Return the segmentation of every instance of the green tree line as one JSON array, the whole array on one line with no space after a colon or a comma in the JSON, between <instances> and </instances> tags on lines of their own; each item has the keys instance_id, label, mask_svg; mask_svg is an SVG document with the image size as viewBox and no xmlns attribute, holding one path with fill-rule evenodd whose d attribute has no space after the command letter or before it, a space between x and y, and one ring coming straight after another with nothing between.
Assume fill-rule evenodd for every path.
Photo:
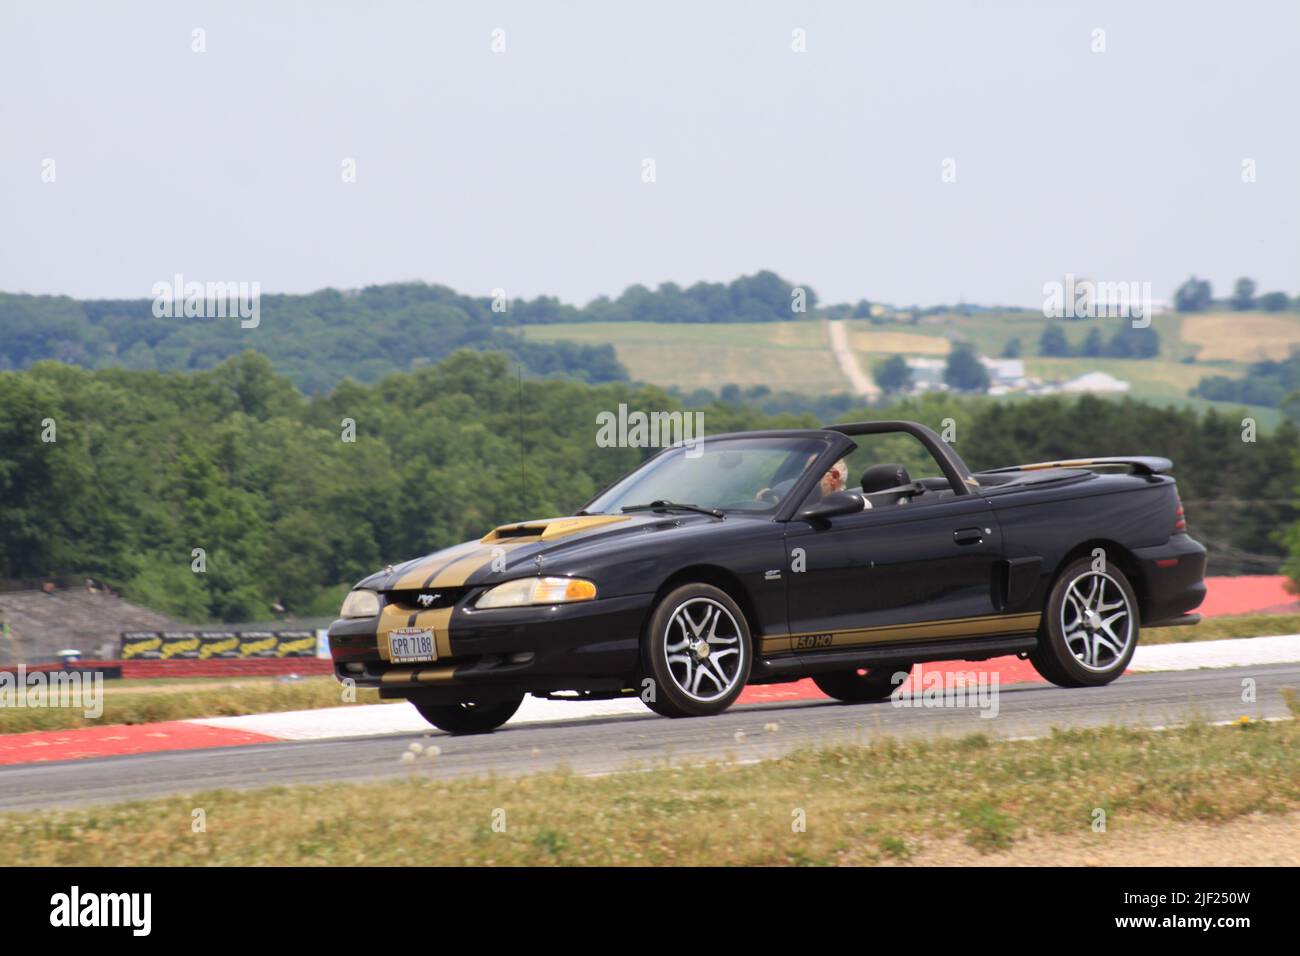
<instances>
[{"instance_id":1,"label":"green tree line","mask_svg":"<svg viewBox=\"0 0 1300 956\"><path fill-rule=\"evenodd\" d=\"M262 356L249 352L194 374L82 369L50 361L0 378L0 577L84 574L105 581L133 600L193 621L267 618L276 603L297 614L330 614L347 586L376 568L474 537L503 522L571 512L654 450L596 447L596 413L618 408L675 411L682 401L658 388L521 378L505 356L462 350L434 366L389 376L372 385L347 380L325 395L305 397ZM912 417L940 430L951 419L959 451L975 469L1076 455L1138 453L1171 456L1194 534L1211 545L1215 572L1274 571L1284 558L1284 529L1297 521L1297 429L1289 424L1244 443L1238 419L1081 396L1012 402L931 394L883 409L843 411L836 419ZM745 405L716 399L704 408L706 432L817 423L810 415L768 414ZM193 572L195 548L203 549L205 573ZM921 469L906 457L917 450L899 446L899 460Z\"/></svg>"},{"instance_id":2,"label":"green tree line","mask_svg":"<svg viewBox=\"0 0 1300 956\"><path fill-rule=\"evenodd\" d=\"M1283 408L1292 419L1300 419L1300 348L1296 348L1287 359L1279 361L1266 360L1250 364L1247 374L1238 379L1225 376L1206 376L1190 391L1191 395L1211 400L1233 402Z\"/></svg>"},{"instance_id":3,"label":"green tree line","mask_svg":"<svg viewBox=\"0 0 1300 956\"><path fill-rule=\"evenodd\" d=\"M517 377L515 367L499 354L462 351L433 366L390 376L372 385L347 380L327 394L307 399L261 355L249 352L195 374L83 369L51 361L0 377L0 578L28 578L54 574L84 574L106 582L132 600L193 621L266 619L276 603L297 615L333 614L346 587L379 567L483 534L498 523L571 512L653 450L596 447L596 414L619 406L663 411L681 407L662 390L617 383L598 385ZM719 404L706 409L705 427L713 432L811 420ZM204 573L194 573L194 549L203 549Z\"/></svg>"},{"instance_id":4,"label":"green tree line","mask_svg":"<svg viewBox=\"0 0 1300 956\"><path fill-rule=\"evenodd\" d=\"M1235 281L1232 295L1226 299L1214 299L1211 282L1192 276L1175 291L1174 304L1177 311L1185 313L1202 312L1215 308L1226 308L1238 311L1258 310L1272 312L1284 311L1289 309L1300 310L1300 295L1292 299L1285 291L1274 291L1257 295L1257 283L1249 277L1240 277Z\"/></svg>"},{"instance_id":5,"label":"green tree line","mask_svg":"<svg viewBox=\"0 0 1300 956\"><path fill-rule=\"evenodd\" d=\"M518 326L563 321L763 322L809 317L818 302L812 290L802 292L772 272L761 272L726 283L697 283L685 289L666 282L653 291L636 284L615 299L599 297L581 309L544 296L533 300L466 296L444 286L415 283L380 285L349 293L329 289L305 295L262 295L257 327L242 328L238 318L156 317L151 299L78 301L67 297L0 294L0 370L20 370L46 358L94 369L116 367L141 371L195 371L209 369L251 347L266 356L306 394L323 393L348 376L366 383L435 362L461 348L501 352L533 374L596 383L628 379L611 346L533 342L516 333Z\"/></svg>"},{"instance_id":6,"label":"green tree line","mask_svg":"<svg viewBox=\"0 0 1300 956\"><path fill-rule=\"evenodd\" d=\"M1071 343L1061 323L1049 323L1040 335L1039 354L1045 357L1080 357L1136 359L1154 358L1159 355L1161 346L1159 334L1153 327L1134 328L1128 320L1116 324L1109 337L1104 337L1097 324L1091 324L1088 331L1077 345Z\"/></svg>"}]
</instances>

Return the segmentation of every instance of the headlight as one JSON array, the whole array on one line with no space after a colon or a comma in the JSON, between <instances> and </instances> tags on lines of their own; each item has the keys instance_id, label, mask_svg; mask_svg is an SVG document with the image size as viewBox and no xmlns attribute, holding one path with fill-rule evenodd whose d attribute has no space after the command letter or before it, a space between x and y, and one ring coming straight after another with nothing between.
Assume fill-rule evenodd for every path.
<instances>
[{"instance_id":1,"label":"headlight","mask_svg":"<svg viewBox=\"0 0 1300 956\"><path fill-rule=\"evenodd\" d=\"M350 592L344 600L340 613L340 618L363 618L375 616L379 613L379 600L378 593L372 590L358 589Z\"/></svg>"},{"instance_id":2,"label":"headlight","mask_svg":"<svg viewBox=\"0 0 1300 956\"><path fill-rule=\"evenodd\" d=\"M538 577L519 579L504 583L488 590L476 601L475 607L480 609L566 603L593 600L596 596L596 587L592 582L581 579L561 577Z\"/></svg>"}]
</instances>

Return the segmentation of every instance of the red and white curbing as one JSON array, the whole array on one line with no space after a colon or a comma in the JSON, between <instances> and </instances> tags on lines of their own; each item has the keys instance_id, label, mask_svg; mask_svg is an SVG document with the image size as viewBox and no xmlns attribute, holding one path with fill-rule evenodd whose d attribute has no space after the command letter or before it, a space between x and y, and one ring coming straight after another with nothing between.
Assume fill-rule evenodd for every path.
<instances>
[{"instance_id":1,"label":"red and white curbing","mask_svg":"<svg viewBox=\"0 0 1300 956\"><path fill-rule=\"evenodd\" d=\"M284 740L313 740L397 733L433 732L410 704L381 704L268 714L194 720L208 726L269 736ZM1138 647L1128 670L1132 673L1175 671L1300 662L1300 635L1291 635ZM649 712L637 698L594 701L554 701L528 697L509 724L518 725L555 721L646 716ZM981 671L998 673L1000 684L1043 682L1029 664L1013 656L984 662L940 662L924 665L928 671ZM790 684L750 687L742 695L737 706L825 698L810 679Z\"/></svg>"},{"instance_id":2,"label":"red and white curbing","mask_svg":"<svg viewBox=\"0 0 1300 956\"><path fill-rule=\"evenodd\" d=\"M289 741L340 739L389 734L418 733L437 733L407 702L331 708L127 726L118 725L0 736L0 764L32 763L164 751L200 749ZM1291 635L1138 647L1129 670L1138 673L1300 663L1300 635ZM528 697L509 724L522 725L557 721L649 717L646 707L636 698L595 701L551 701ZM997 674L1001 685L1042 681L1027 662L1012 656L981 662L940 662L924 665L927 671L980 671ZM809 679L790 684L747 687L737 706L819 699L823 696Z\"/></svg>"},{"instance_id":3,"label":"red and white curbing","mask_svg":"<svg viewBox=\"0 0 1300 956\"><path fill-rule=\"evenodd\" d=\"M1300 662L1300 635L1230 639L1138 647L1129 668L1130 672L1174 671L1290 663Z\"/></svg>"},{"instance_id":4,"label":"red and white curbing","mask_svg":"<svg viewBox=\"0 0 1300 956\"><path fill-rule=\"evenodd\" d=\"M216 728L263 735L283 740L322 740L399 733L436 732L409 703L399 702L253 715L197 719L192 722ZM527 697L509 724L514 725L563 720L625 717L650 713L638 698L590 701L556 701Z\"/></svg>"}]
</instances>

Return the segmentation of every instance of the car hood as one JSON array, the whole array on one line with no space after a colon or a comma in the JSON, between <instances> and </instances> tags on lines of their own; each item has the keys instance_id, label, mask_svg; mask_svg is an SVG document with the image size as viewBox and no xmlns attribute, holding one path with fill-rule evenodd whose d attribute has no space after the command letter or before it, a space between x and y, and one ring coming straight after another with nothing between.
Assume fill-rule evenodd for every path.
<instances>
[{"instance_id":1,"label":"car hood","mask_svg":"<svg viewBox=\"0 0 1300 956\"><path fill-rule=\"evenodd\" d=\"M489 583L531 573L566 573L564 559L580 551L587 557L596 549L620 550L637 546L648 532L685 530L707 524L717 526L725 523L713 517L688 513L661 513L639 512L625 515L585 515L551 518L501 525L479 539L444 549L369 576L357 586L383 591L451 588Z\"/></svg>"}]
</instances>

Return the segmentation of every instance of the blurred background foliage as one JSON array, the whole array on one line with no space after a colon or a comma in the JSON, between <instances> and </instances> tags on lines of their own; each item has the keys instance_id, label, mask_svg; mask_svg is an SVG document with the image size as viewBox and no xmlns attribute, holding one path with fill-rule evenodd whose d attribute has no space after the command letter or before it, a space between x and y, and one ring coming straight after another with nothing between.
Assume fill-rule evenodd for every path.
<instances>
[{"instance_id":1,"label":"blurred background foliage","mask_svg":"<svg viewBox=\"0 0 1300 956\"><path fill-rule=\"evenodd\" d=\"M255 620L281 613L308 616L333 614L346 587L379 567L482 535L500 522L570 513L655 450L596 447L597 413L619 408L669 411L688 407L682 396L620 381L598 384L532 377L507 355L463 350L431 366L389 375L370 385L347 379L328 392L306 397L262 355L249 351L194 373L79 368L51 360L0 376L0 578L82 573L107 583L131 600L189 620ZM1276 572L1298 535L1286 529L1297 521L1297 429L1289 423L1244 444L1239 417L1120 400L1047 398L1018 402L935 393L882 408L824 408L836 420L912 418L941 431L951 419L958 449L974 469L1082 454L1154 454L1172 457L1193 534L1211 546L1214 573ZM706 433L819 424L810 412L770 411L714 396L703 408ZM922 473L915 449L901 445L889 452ZM206 574L190 571L194 548L206 549ZM46 419L53 419L57 441L40 440ZM355 421L355 442L344 441L345 419Z\"/></svg>"}]
</instances>

